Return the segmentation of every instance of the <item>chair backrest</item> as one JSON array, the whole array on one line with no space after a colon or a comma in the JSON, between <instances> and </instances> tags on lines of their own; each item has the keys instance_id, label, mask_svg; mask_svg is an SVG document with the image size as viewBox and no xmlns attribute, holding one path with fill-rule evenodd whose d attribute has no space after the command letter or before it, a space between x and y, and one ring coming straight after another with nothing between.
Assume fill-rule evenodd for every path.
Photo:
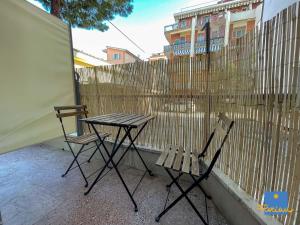
<instances>
[{"instance_id":1,"label":"chair backrest","mask_svg":"<svg viewBox=\"0 0 300 225\"><path fill-rule=\"evenodd\" d=\"M85 105L73 105L71 106L55 106L54 109L56 111L56 115L59 120L61 124L62 128L65 138L67 137L65 129L63 122L63 118L68 117L85 116L83 117L87 118L88 111L87 110L87 106ZM88 128L91 133L91 130L89 126Z\"/></svg>"},{"instance_id":2,"label":"chair backrest","mask_svg":"<svg viewBox=\"0 0 300 225\"><path fill-rule=\"evenodd\" d=\"M199 156L200 157L205 155L209 146L215 138L216 142L216 146L215 146L217 150L215 153L213 158L209 166L204 174L204 176L208 177L221 153L223 145L224 145L233 126L234 122L234 121L228 118L224 113L220 113L218 116L218 122L209 138L209 139L205 147L205 148Z\"/></svg>"}]
</instances>

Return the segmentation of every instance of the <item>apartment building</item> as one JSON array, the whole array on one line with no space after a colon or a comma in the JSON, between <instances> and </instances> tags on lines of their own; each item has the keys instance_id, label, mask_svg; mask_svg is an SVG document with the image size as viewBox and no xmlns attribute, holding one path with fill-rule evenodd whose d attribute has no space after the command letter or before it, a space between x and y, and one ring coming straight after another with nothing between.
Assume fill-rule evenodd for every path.
<instances>
[{"instance_id":1,"label":"apartment building","mask_svg":"<svg viewBox=\"0 0 300 225\"><path fill-rule=\"evenodd\" d=\"M148 61L153 61L166 60L167 58L163 52L159 52L161 53L153 53L148 59Z\"/></svg>"},{"instance_id":2,"label":"apartment building","mask_svg":"<svg viewBox=\"0 0 300 225\"><path fill-rule=\"evenodd\" d=\"M141 60L140 58L132 53L126 49L114 47L108 46L102 51L107 54L106 55L107 59L106 60L107 62L113 65L115 64L119 64L132 63Z\"/></svg>"},{"instance_id":3,"label":"apartment building","mask_svg":"<svg viewBox=\"0 0 300 225\"><path fill-rule=\"evenodd\" d=\"M261 19L262 5L263 0L223 0L216 4L188 9L182 11L174 14L175 23L164 27L164 34L169 43L170 44L164 47L164 53L169 58L176 56L199 54L205 53L206 49L206 37L205 30L203 30L204 25L209 21L210 23L210 51L214 52L220 50L223 46L227 45L229 41L243 36L257 25Z\"/></svg>"}]
</instances>

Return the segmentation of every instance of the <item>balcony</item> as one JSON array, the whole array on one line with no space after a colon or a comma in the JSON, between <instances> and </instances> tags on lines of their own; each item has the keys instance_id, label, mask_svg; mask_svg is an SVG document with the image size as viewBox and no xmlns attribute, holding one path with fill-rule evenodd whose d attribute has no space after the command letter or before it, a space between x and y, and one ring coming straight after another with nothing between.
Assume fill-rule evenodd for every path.
<instances>
[{"instance_id":1,"label":"balcony","mask_svg":"<svg viewBox=\"0 0 300 225\"><path fill-rule=\"evenodd\" d=\"M175 44L166 46L164 46L164 51L166 55L170 55L170 53L173 53L174 56L189 55L190 53L191 44L189 43L183 43L179 44ZM222 37L220 38L215 38L211 40L211 43L210 48L211 52L219 51L224 45L224 38ZM195 54L201 54L206 52L206 45L205 41L203 42L199 42L195 43Z\"/></svg>"},{"instance_id":2,"label":"balcony","mask_svg":"<svg viewBox=\"0 0 300 225\"><path fill-rule=\"evenodd\" d=\"M191 28L191 24L178 23L174 23L176 24L167 25L164 27L164 31L165 33L170 32L174 32L172 31L187 29Z\"/></svg>"},{"instance_id":3,"label":"balcony","mask_svg":"<svg viewBox=\"0 0 300 225\"><path fill-rule=\"evenodd\" d=\"M252 9L254 10L249 10L240 12L232 13L231 16L231 22L242 21L240 20L255 19L257 15L257 13L258 13L256 9Z\"/></svg>"}]
</instances>

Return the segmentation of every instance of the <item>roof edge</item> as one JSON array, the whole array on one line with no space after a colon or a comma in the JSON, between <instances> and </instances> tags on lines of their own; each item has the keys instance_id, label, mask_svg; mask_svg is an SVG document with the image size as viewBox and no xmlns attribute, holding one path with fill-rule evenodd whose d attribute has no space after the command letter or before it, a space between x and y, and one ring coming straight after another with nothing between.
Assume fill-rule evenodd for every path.
<instances>
[{"instance_id":1,"label":"roof edge","mask_svg":"<svg viewBox=\"0 0 300 225\"><path fill-rule=\"evenodd\" d=\"M103 52L107 53L107 49L109 48L118 50L123 51L124 51L129 54L131 55L138 60L142 60L140 58L128 50L123 48L116 47L110 46L106 46L106 49L103 50Z\"/></svg>"},{"instance_id":2,"label":"roof edge","mask_svg":"<svg viewBox=\"0 0 300 225\"><path fill-rule=\"evenodd\" d=\"M207 6L197 8L180 12L176 13L174 13L174 16L175 20L180 19L182 19L190 17L197 15L207 14L213 12L224 10L237 7L239 6L248 5L252 3L263 3L263 0L234 0L236 1L224 2L226 3L215 4Z\"/></svg>"}]
</instances>

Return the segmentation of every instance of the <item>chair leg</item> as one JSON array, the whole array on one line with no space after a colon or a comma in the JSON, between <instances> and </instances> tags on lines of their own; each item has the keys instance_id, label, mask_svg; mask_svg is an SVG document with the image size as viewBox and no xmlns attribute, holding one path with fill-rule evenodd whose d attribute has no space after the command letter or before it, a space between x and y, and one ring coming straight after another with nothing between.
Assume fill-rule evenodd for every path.
<instances>
[{"instance_id":1,"label":"chair leg","mask_svg":"<svg viewBox=\"0 0 300 225\"><path fill-rule=\"evenodd\" d=\"M91 160L95 154L98 150L97 147L96 148L90 157L87 161L89 164ZM102 156L102 153L101 154Z\"/></svg>"},{"instance_id":2,"label":"chair leg","mask_svg":"<svg viewBox=\"0 0 300 225\"><path fill-rule=\"evenodd\" d=\"M187 195L193 188L197 186L197 184L203 179L201 178L195 181L185 192L179 184L176 179L170 172L166 167L165 169L169 175L181 192L182 194L178 197L165 209L155 218L156 223L157 222L159 222L160 218L172 208L184 197L185 197L192 207L203 223L203 224L208 225L208 224L200 213Z\"/></svg>"},{"instance_id":3,"label":"chair leg","mask_svg":"<svg viewBox=\"0 0 300 225\"><path fill-rule=\"evenodd\" d=\"M84 144L80 149L76 155L74 153L71 148L71 151L74 157L73 161L71 163L68 168L62 176L63 177L65 177L68 173L72 167L75 162L75 160L76 160L83 149L84 148Z\"/></svg>"},{"instance_id":4,"label":"chair leg","mask_svg":"<svg viewBox=\"0 0 300 225\"><path fill-rule=\"evenodd\" d=\"M115 154L112 150L112 154L110 155L108 150L104 144L104 140L101 139L100 135L98 135L96 128L92 125L93 130L94 130L97 135L98 138L100 142L100 144L103 144L103 147L105 151L109 158L108 159L105 164L105 165L102 169L98 174L97 176L89 188L84 194L84 195L88 195L89 193L100 179L101 179L101 176L104 172L109 163L111 162L112 158ZM118 139L120 134L121 128L119 128L118 131L116 138L117 141ZM117 147L117 143L116 140L113 146L113 150ZM122 140L121 141L121 145L124 142L125 138L124 136ZM120 146L120 143L119 144Z\"/></svg>"},{"instance_id":5,"label":"chair leg","mask_svg":"<svg viewBox=\"0 0 300 225\"><path fill-rule=\"evenodd\" d=\"M174 179L177 180L179 181L179 178L184 174L181 172L179 172L178 176ZM167 189L171 188L171 187L174 183L173 179L172 182L167 185L166 184Z\"/></svg>"},{"instance_id":6,"label":"chair leg","mask_svg":"<svg viewBox=\"0 0 300 225\"><path fill-rule=\"evenodd\" d=\"M198 186L205 196L207 198L210 200L212 199L212 197L206 193L204 189L202 188L200 184L198 184ZM190 175L192 178L195 183L196 181L196 180L193 175L190 174Z\"/></svg>"},{"instance_id":7,"label":"chair leg","mask_svg":"<svg viewBox=\"0 0 300 225\"><path fill-rule=\"evenodd\" d=\"M69 143L68 141L67 143L70 149L72 154L74 157L74 159L69 167L65 173L65 174L62 175L63 178L69 171L74 163L75 161L81 173L83 178L84 178L86 184L85 185L86 188L88 186L88 182L83 172L79 163L77 159L79 155L83 149L85 145L82 145L82 146L79 151L75 156L75 154L72 149Z\"/></svg>"},{"instance_id":8,"label":"chair leg","mask_svg":"<svg viewBox=\"0 0 300 225\"><path fill-rule=\"evenodd\" d=\"M97 151L99 151L99 154L100 152L102 159L103 157L103 159L106 164L106 160L103 154L104 153L102 153L100 148L102 144L98 145L96 140L95 142L96 148L92 155L90 157L87 162L91 163L90 162L91 160ZM104 137L103 142L105 139Z\"/></svg>"}]
</instances>

